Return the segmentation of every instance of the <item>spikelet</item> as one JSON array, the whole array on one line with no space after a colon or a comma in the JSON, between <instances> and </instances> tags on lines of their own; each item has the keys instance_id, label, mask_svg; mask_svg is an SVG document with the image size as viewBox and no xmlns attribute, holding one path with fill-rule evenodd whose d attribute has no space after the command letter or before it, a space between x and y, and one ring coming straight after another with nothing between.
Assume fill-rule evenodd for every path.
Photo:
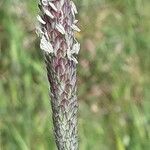
<instances>
[{"instance_id":1,"label":"spikelet","mask_svg":"<svg viewBox=\"0 0 150 150\"><path fill-rule=\"evenodd\" d=\"M50 84L51 93L52 117L53 115L54 131L55 137L58 150L78 150L77 127L77 114L78 106L76 94L76 65L78 62L76 58L75 58L79 52L80 48L80 44L77 41L74 36L75 31L79 32L81 30L75 24L79 21L75 19L75 14L77 14L77 9L73 1L69 0L40 0L39 5L41 15L38 15L37 18L40 24L37 30L39 37L41 37L40 47L44 53L48 79Z\"/></svg>"}]
</instances>

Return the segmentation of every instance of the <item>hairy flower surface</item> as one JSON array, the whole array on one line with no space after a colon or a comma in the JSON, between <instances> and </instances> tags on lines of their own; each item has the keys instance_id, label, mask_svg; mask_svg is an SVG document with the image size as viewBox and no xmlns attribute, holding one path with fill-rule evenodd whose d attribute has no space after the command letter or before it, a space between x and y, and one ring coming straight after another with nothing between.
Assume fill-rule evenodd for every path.
<instances>
[{"instance_id":1,"label":"hairy flower surface","mask_svg":"<svg viewBox=\"0 0 150 150\"><path fill-rule=\"evenodd\" d=\"M56 142L57 146L59 150L78 150L77 127L77 114L78 106L76 94L76 64L78 63L75 57L78 53L80 48L80 44L77 41L74 36L74 31L81 31L76 25L77 21L78 22L75 18L75 14L77 14L77 10L75 4L70 0L40 0L39 5L40 11L41 9L41 14L37 16L37 18L40 24L40 27L38 27L37 32L41 39L40 48L44 51L48 77L50 85L51 91L51 100L53 116L54 130Z\"/></svg>"}]
</instances>

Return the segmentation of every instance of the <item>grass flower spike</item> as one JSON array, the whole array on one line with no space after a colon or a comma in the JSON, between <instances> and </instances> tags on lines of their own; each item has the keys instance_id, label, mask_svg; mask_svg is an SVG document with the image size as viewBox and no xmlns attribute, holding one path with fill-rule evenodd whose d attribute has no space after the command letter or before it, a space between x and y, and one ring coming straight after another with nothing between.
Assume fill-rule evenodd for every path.
<instances>
[{"instance_id":1,"label":"grass flower spike","mask_svg":"<svg viewBox=\"0 0 150 150\"><path fill-rule=\"evenodd\" d=\"M77 21L78 22L75 18L75 14L77 14L77 10L75 5L73 1L69 0L40 0L39 5L40 10L40 15L37 16L38 22L39 20L38 34L41 38L40 48L42 49L44 53L47 70L48 79L50 84L51 94L51 101L53 117L54 128L54 132L57 146L59 150L78 150L77 125L77 114L78 106L76 92L77 87L76 86L76 66L78 62L76 58L80 48L80 45L75 38L74 31L81 31L76 25Z\"/></svg>"}]
</instances>

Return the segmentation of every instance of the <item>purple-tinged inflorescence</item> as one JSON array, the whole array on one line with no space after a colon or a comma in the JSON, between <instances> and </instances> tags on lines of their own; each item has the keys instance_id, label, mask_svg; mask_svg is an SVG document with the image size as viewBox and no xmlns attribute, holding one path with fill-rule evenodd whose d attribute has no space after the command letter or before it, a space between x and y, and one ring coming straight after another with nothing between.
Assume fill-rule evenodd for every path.
<instances>
[{"instance_id":1,"label":"purple-tinged inflorescence","mask_svg":"<svg viewBox=\"0 0 150 150\"><path fill-rule=\"evenodd\" d=\"M55 137L57 146L59 150L78 150L77 127L77 114L78 106L76 94L76 64L78 63L75 57L78 53L80 49L80 45L75 38L74 31L81 31L75 24L79 21L75 19L75 14L77 14L77 10L75 4L70 0L40 0L39 5L40 10L40 15L36 16L39 22L39 26L37 29L37 33L41 39L40 43L40 47L44 53L47 71L48 79L50 84L51 92L51 100L53 117L54 129Z\"/></svg>"}]
</instances>

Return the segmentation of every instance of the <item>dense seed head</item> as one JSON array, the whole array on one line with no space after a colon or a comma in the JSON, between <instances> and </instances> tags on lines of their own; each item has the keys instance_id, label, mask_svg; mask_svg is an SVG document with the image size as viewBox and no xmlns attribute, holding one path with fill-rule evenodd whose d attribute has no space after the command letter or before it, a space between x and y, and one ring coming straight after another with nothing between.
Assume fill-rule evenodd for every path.
<instances>
[{"instance_id":1,"label":"dense seed head","mask_svg":"<svg viewBox=\"0 0 150 150\"><path fill-rule=\"evenodd\" d=\"M40 48L44 51L48 77L50 85L51 91L51 100L53 116L54 130L56 142L57 146L59 150L78 150L77 129L77 114L78 106L76 94L76 67L77 61L75 57L78 53L80 48L80 44L77 41L74 36L74 31L80 31L80 29L76 26L77 20L75 19L75 15L77 11L76 7L73 1L67 0L40 0L39 6L41 13L37 18L40 23L40 27L38 27L38 34L41 38Z\"/></svg>"}]
</instances>

